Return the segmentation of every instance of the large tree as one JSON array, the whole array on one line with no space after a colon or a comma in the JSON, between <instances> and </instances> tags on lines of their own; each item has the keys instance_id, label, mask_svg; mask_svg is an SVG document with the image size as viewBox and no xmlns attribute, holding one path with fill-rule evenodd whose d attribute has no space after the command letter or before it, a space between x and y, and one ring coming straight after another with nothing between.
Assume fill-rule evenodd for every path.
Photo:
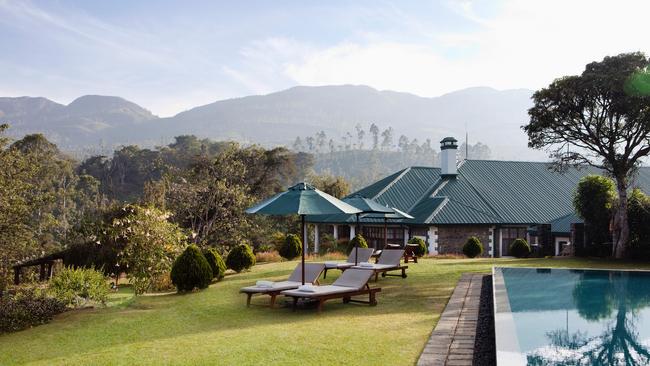
<instances>
[{"instance_id":1,"label":"large tree","mask_svg":"<svg viewBox=\"0 0 650 366\"><path fill-rule=\"evenodd\" d=\"M529 146L533 148L546 148L559 167L571 165L589 165L603 170L615 180L619 197L613 220L613 255L618 258L623 257L628 247L629 233L627 202L627 192L639 161L650 153L650 95L645 85L650 62L643 53L628 53L605 58L601 61L588 64L581 75L563 77L556 80L547 87L536 92L533 96L534 105L529 111L530 123L522 127L529 137Z\"/></svg>"}]
</instances>

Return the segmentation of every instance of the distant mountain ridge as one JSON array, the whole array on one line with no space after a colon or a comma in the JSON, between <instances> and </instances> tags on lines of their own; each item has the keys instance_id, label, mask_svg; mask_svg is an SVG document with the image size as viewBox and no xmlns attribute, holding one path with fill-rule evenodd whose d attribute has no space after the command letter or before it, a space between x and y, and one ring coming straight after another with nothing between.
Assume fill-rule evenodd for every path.
<instances>
[{"instance_id":1,"label":"distant mountain ridge","mask_svg":"<svg viewBox=\"0 0 650 366\"><path fill-rule=\"evenodd\" d=\"M372 122L383 128L391 126L395 129L395 138L402 134L422 141L430 137L434 142L447 135L455 136L460 140L464 139L466 127L471 141L480 141L490 146L496 158L527 159L543 156L526 148L526 137L519 127L527 122L527 109L532 105L530 99L532 91L524 89L500 90L484 87L464 89L433 98L420 97L413 94L391 91L380 91L367 86L341 85L315 87L299 86L270 94L222 100L190 109L171 117L159 118L146 109L119 97L89 95L80 97L66 106L43 98L20 97L16 98L0 98L0 121L12 124L11 133L15 136L41 131L67 151L96 147L101 144L109 149L122 144L158 145L178 135L189 134L215 139L229 139L266 145L290 144L296 136L306 136L322 130L335 139L349 131L358 123L367 128Z\"/></svg>"}]
</instances>

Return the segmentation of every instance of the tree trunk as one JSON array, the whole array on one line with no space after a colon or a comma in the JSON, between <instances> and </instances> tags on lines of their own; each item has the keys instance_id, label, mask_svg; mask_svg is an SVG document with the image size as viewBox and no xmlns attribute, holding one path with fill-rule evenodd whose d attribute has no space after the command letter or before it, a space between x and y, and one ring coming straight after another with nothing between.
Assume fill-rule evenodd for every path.
<instances>
[{"instance_id":1,"label":"tree trunk","mask_svg":"<svg viewBox=\"0 0 650 366\"><path fill-rule=\"evenodd\" d=\"M619 199L618 202L618 206L615 212L613 220L613 256L618 259L622 259L625 256L629 242L628 204L627 193L627 178L617 178L617 187Z\"/></svg>"}]
</instances>

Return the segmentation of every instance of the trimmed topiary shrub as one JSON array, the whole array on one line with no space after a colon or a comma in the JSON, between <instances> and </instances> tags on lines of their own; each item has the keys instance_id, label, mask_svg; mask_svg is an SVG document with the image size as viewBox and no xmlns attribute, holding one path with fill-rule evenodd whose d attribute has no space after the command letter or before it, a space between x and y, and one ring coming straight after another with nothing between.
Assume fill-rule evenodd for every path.
<instances>
[{"instance_id":1,"label":"trimmed topiary shrub","mask_svg":"<svg viewBox=\"0 0 650 366\"><path fill-rule=\"evenodd\" d=\"M279 252L280 256L288 260L291 260L301 255L302 243L300 239L297 235L293 234L287 234L284 243L280 246Z\"/></svg>"},{"instance_id":2,"label":"trimmed topiary shrub","mask_svg":"<svg viewBox=\"0 0 650 366\"><path fill-rule=\"evenodd\" d=\"M425 255L427 252L427 247L425 242L422 238L418 237L413 237L407 242L410 244L416 244L419 246L416 248L414 248L414 253L417 257L421 257Z\"/></svg>"},{"instance_id":3,"label":"trimmed topiary shrub","mask_svg":"<svg viewBox=\"0 0 650 366\"><path fill-rule=\"evenodd\" d=\"M251 268L255 264L256 260L254 255L250 247L246 244L241 244L234 247L228 254L226 261L227 268L231 269L238 273L243 270Z\"/></svg>"},{"instance_id":4,"label":"trimmed topiary shrub","mask_svg":"<svg viewBox=\"0 0 650 366\"><path fill-rule=\"evenodd\" d=\"M213 277L219 280L223 279L226 269L226 265L220 254L213 248L210 248L203 251L203 253L211 268L212 269Z\"/></svg>"},{"instance_id":5,"label":"trimmed topiary shrub","mask_svg":"<svg viewBox=\"0 0 650 366\"><path fill-rule=\"evenodd\" d=\"M483 248L482 244L478 238L474 236L471 236L464 245L462 249L463 253L466 256L470 258L474 258L481 255L483 252Z\"/></svg>"},{"instance_id":6,"label":"trimmed topiary shrub","mask_svg":"<svg viewBox=\"0 0 650 366\"><path fill-rule=\"evenodd\" d=\"M196 245L190 245L185 250L174 262L171 272L172 283L176 286L178 292L191 291L195 288L204 289L209 285L213 277L212 270L207 260Z\"/></svg>"},{"instance_id":7,"label":"trimmed topiary shrub","mask_svg":"<svg viewBox=\"0 0 650 366\"><path fill-rule=\"evenodd\" d=\"M524 258L529 256L531 252L531 249L529 245L525 239L516 239L510 246L509 250L510 254L518 258Z\"/></svg>"},{"instance_id":8,"label":"trimmed topiary shrub","mask_svg":"<svg viewBox=\"0 0 650 366\"><path fill-rule=\"evenodd\" d=\"M347 253L350 254L355 247L356 246L358 246L358 248L368 248L367 242L366 241L364 237L360 234L356 234L356 235L353 239L349 241L347 248Z\"/></svg>"}]
</instances>

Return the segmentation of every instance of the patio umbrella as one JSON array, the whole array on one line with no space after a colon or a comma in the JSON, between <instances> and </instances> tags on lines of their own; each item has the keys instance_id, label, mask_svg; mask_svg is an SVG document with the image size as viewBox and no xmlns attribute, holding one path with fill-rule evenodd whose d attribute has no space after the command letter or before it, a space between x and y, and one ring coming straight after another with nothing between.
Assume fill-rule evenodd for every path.
<instances>
[{"instance_id":1,"label":"patio umbrella","mask_svg":"<svg viewBox=\"0 0 650 366\"><path fill-rule=\"evenodd\" d=\"M303 246L301 261L302 261L302 283L304 286L305 264L305 253L307 242L305 230L305 216L308 215L349 214L356 214L362 211L326 193L319 190L305 182L301 182L274 196L244 211L250 214L259 213L257 214L279 215L297 214L301 216L301 227Z\"/></svg>"},{"instance_id":2,"label":"patio umbrella","mask_svg":"<svg viewBox=\"0 0 650 366\"><path fill-rule=\"evenodd\" d=\"M355 207L361 211L356 214L356 228L358 232L360 230L359 215L363 213L391 214L395 214L394 210L369 198L364 197L358 194L354 194L356 195L349 196L343 199L343 201ZM358 246L355 240L355 265L358 265Z\"/></svg>"},{"instance_id":3,"label":"patio umbrella","mask_svg":"<svg viewBox=\"0 0 650 366\"><path fill-rule=\"evenodd\" d=\"M393 219L391 220L406 219L413 219L414 217L396 208L390 207L393 212L389 213L371 213L362 216L365 218L383 218L384 222L384 249L387 245L387 221Z\"/></svg>"}]
</instances>

